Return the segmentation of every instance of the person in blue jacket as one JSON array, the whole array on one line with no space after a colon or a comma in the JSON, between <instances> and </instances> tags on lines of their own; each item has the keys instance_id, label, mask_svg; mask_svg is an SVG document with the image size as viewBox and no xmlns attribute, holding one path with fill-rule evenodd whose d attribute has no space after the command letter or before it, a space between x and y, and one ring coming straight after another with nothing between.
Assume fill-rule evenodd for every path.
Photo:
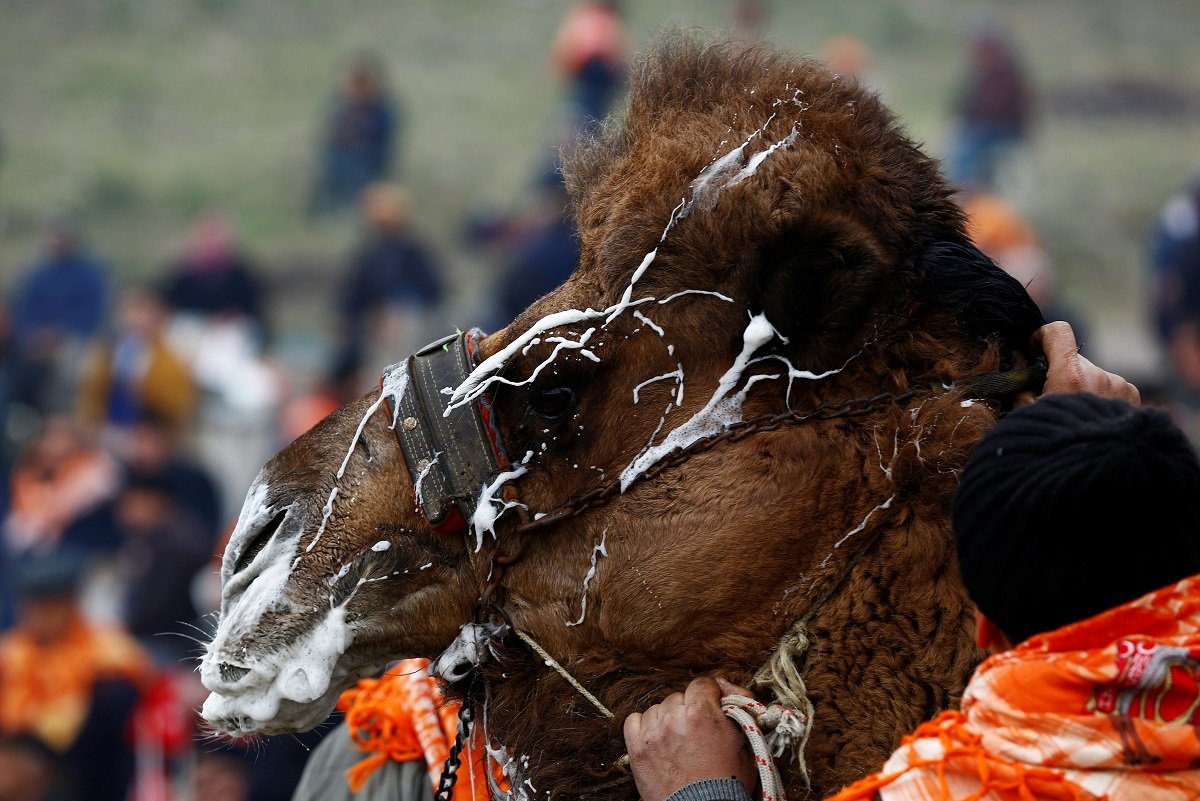
<instances>
[{"instance_id":1,"label":"person in blue jacket","mask_svg":"<svg viewBox=\"0 0 1200 801\"><path fill-rule=\"evenodd\" d=\"M105 319L108 288L108 268L86 250L76 227L66 218L57 218L49 225L45 252L28 267L10 298L10 316L13 340L28 365L15 392L20 400L43 412L48 406L61 408L70 403L70 386L74 377L72 372L85 345L99 330Z\"/></svg>"}]
</instances>

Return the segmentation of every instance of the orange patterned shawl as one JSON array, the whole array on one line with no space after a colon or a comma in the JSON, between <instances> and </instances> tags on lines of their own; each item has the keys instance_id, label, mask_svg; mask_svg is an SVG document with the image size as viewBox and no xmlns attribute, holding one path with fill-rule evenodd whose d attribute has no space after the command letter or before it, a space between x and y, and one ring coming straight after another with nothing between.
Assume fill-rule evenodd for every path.
<instances>
[{"instance_id":1,"label":"orange patterned shawl","mask_svg":"<svg viewBox=\"0 0 1200 801\"><path fill-rule=\"evenodd\" d=\"M444 696L439 682L429 675L427 659L408 659L395 664L380 679L364 679L342 694L337 707L343 711L353 740L368 756L347 772L351 791L358 792L373 772L388 761L407 761L423 758L428 766L429 779L436 793L444 764L456 736L460 703ZM481 727L477 725L463 751L452 801L486 801L489 795L486 770L492 769L494 778L504 786L499 767L488 758Z\"/></svg>"},{"instance_id":2,"label":"orange patterned shawl","mask_svg":"<svg viewBox=\"0 0 1200 801\"><path fill-rule=\"evenodd\" d=\"M846 788L829 801L854 801L878 797L884 801L1033 801L1043 799L1130 801L1144 799L1171 801L1200 798L1200 576L1195 576L1083 621L1029 639L1012 650L992 656L979 666L964 695L961 712L947 711L908 736L879 772Z\"/></svg>"}]
</instances>

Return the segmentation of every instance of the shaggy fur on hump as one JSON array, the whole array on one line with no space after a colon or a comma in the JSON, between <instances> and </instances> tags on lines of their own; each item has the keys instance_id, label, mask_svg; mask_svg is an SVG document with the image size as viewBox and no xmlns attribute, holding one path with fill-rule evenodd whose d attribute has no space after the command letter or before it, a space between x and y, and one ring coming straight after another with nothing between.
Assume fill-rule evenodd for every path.
<instances>
[{"instance_id":1,"label":"shaggy fur on hump","mask_svg":"<svg viewBox=\"0 0 1200 801\"><path fill-rule=\"evenodd\" d=\"M809 614L810 647L801 667L817 713L806 755L811 788L787 757L780 762L791 796L819 798L879 767L904 732L955 703L977 659L970 606L957 572L949 529L949 502L970 447L994 422L1001 407L933 389L912 402L871 415L780 429L703 453L593 514L586 544L572 522L539 534L506 578L514 623L534 633L617 717L607 722L572 688L517 640L505 641L467 693L487 714L488 734L511 751L532 795L636 798L627 769L614 765L625 751L620 722L700 675L718 673L746 683L794 621ZM875 96L811 63L761 47L705 46L677 38L663 44L633 72L628 113L572 155L564 170L580 224L584 255L573 279L516 321L515 331L568 304L598 308L615 301L700 171L779 112L750 153L797 130L796 140L711 211L693 213L672 232L638 290L647 294L709 285L738 300L728 309L671 304L653 309L661 324L720 370L736 355L747 308L764 311L789 342L775 348L802 369L847 365L837 376L796 386L791 407L925 387L1025 362L1041 316L1021 287L970 245L938 166L906 138ZM645 519L696 548L707 532L730 528L732 518L742 527L745 553L724 554L729 559L773 554L759 585L729 587L717 562L667 558L631 534L609 534L611 579L583 626L564 628L564 604L544 612L533 601L591 546L592 531L637 532ZM589 416L579 444L593 464L618 464L629 442L589 432L623 430L609 418L635 413L614 401ZM663 564L656 586L675 590L677 607L634 620L620 614L640 607L635 572L650 565L640 547ZM629 388L588 365L580 395L622 398ZM782 408L780 385L762 382L752 396L746 415ZM496 394L499 420L520 420L528 396L521 390ZM523 498L534 502L549 483L573 480L566 471L522 479ZM512 426L504 432L511 452L537 447L534 435ZM577 597L578 580L570 579L556 589L562 597ZM731 462L755 487L732 486ZM636 358L637 338L628 338L621 359ZM755 497L779 488L765 508ZM671 624L688 629L687 640L672 635ZM705 614L719 600L721 620Z\"/></svg>"}]
</instances>

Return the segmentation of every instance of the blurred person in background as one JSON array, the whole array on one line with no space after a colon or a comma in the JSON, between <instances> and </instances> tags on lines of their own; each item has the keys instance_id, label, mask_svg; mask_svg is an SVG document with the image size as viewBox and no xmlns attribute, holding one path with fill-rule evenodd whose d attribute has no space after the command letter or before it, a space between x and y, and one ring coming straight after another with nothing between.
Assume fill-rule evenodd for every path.
<instances>
[{"instance_id":1,"label":"blurred person in background","mask_svg":"<svg viewBox=\"0 0 1200 801\"><path fill-rule=\"evenodd\" d=\"M1200 172L1191 179L1187 186L1168 199L1159 214L1150 233L1149 252L1153 291L1152 296L1154 320L1160 337L1167 343L1177 327L1197 311L1187 309L1187 285L1200 271L1200 221Z\"/></svg>"},{"instance_id":2,"label":"blurred person in background","mask_svg":"<svg viewBox=\"0 0 1200 801\"><path fill-rule=\"evenodd\" d=\"M363 237L341 284L339 305L345 350L361 364L373 364L374 349L389 355L411 352L421 345L425 324L425 313L443 300L442 268L432 253L412 234L410 202L406 192L394 184L375 184L364 192L361 205Z\"/></svg>"},{"instance_id":3,"label":"blurred person in background","mask_svg":"<svg viewBox=\"0 0 1200 801\"><path fill-rule=\"evenodd\" d=\"M132 479L151 476L169 492L172 505L179 515L181 527L196 531L196 538L210 554L215 546L223 516L218 487L209 472L182 453L176 431L166 422L148 412L126 429L116 452L122 472L111 496L69 524L60 539L63 545L88 551L93 556L85 585L84 601L90 614L103 619L125 620L125 596L128 592L128 565L122 564L122 548L127 540L118 514Z\"/></svg>"},{"instance_id":4,"label":"blurred person in background","mask_svg":"<svg viewBox=\"0 0 1200 801\"><path fill-rule=\"evenodd\" d=\"M209 471L183 453L177 428L151 412L146 412L122 431L122 437L114 442L114 452L120 464L121 475L111 496L66 526L60 541L64 546L87 550L92 555L83 597L88 613L100 619L127 620L126 596L137 591L130 587L131 576L140 573L131 566L129 529L121 515L129 509L130 483L147 477L168 492L175 520L171 527L186 530L205 555L213 552L224 516L219 489ZM182 623L194 621L194 609L173 622L163 631L182 632L189 630ZM164 644L166 648L191 647L181 641ZM182 549L181 559L194 550L190 544ZM184 588L171 588L171 592L183 592ZM143 560L139 552L134 561ZM181 578L185 586L191 579Z\"/></svg>"},{"instance_id":5,"label":"blurred person in background","mask_svg":"<svg viewBox=\"0 0 1200 801\"><path fill-rule=\"evenodd\" d=\"M113 334L98 342L90 351L84 370L78 405L81 420L93 430L103 432L105 441L119 453L122 449L121 440L128 438L128 429L148 413L182 431L191 423L195 404L196 389L188 367L167 343L164 330L165 308L159 298L148 290L128 290L120 297Z\"/></svg>"},{"instance_id":6,"label":"blurred person in background","mask_svg":"<svg viewBox=\"0 0 1200 801\"><path fill-rule=\"evenodd\" d=\"M22 379L14 391L16 397L40 412L69 408L73 396L78 362L85 345L98 331L104 319L109 278L107 266L86 251L77 227L65 217L58 217L49 222L44 253L28 267L10 296L10 320L13 338L28 368L20 374Z\"/></svg>"},{"instance_id":7,"label":"blurred person in background","mask_svg":"<svg viewBox=\"0 0 1200 801\"><path fill-rule=\"evenodd\" d=\"M208 565L213 545L212 539L199 522L177 503L173 489L166 476L156 473L130 472L114 503L114 520L120 540L117 558L125 593L123 619L126 627L160 667L190 670L191 666L182 664L196 652L195 637L199 615L193 604L192 585L197 573Z\"/></svg>"},{"instance_id":8,"label":"blurred person in background","mask_svg":"<svg viewBox=\"0 0 1200 801\"><path fill-rule=\"evenodd\" d=\"M219 212L208 212L197 220L182 256L169 266L162 296L172 313L187 315L209 321L235 319L252 325L254 335L261 337L265 329L263 286L256 269L241 251L232 225L228 218Z\"/></svg>"},{"instance_id":9,"label":"blurred person in background","mask_svg":"<svg viewBox=\"0 0 1200 801\"><path fill-rule=\"evenodd\" d=\"M820 57L834 74L847 81L854 81L880 95L886 94L886 87L880 73L872 67L872 53L870 47L860 38L847 34L838 34L827 39L821 46Z\"/></svg>"},{"instance_id":10,"label":"blurred person in background","mask_svg":"<svg viewBox=\"0 0 1200 801\"><path fill-rule=\"evenodd\" d=\"M1185 188L1167 201L1159 215L1151 235L1150 250L1153 314L1157 331L1168 360L1169 378L1168 395L1178 423L1196 440L1200 440L1200 175L1196 175Z\"/></svg>"},{"instance_id":11,"label":"blurred person in background","mask_svg":"<svg viewBox=\"0 0 1200 801\"><path fill-rule=\"evenodd\" d=\"M135 774L135 745L131 738L132 723L141 690L152 676L148 657L129 636L118 630L98 628L84 619L76 594L84 563L80 556L66 551L24 560L17 574L18 618L15 627L0 638L0 739L32 738L45 748L39 761L43 770L49 764L54 775L50 781L59 784L64 791L54 797L66 801L127 801Z\"/></svg>"},{"instance_id":12,"label":"blurred person in background","mask_svg":"<svg viewBox=\"0 0 1200 801\"><path fill-rule=\"evenodd\" d=\"M870 50L862 40L854 36L842 34L831 37L824 42L821 48L821 57L833 73L844 78L859 80L864 83L869 83L866 79L866 73L870 64Z\"/></svg>"},{"instance_id":13,"label":"blurred person in background","mask_svg":"<svg viewBox=\"0 0 1200 801\"><path fill-rule=\"evenodd\" d=\"M770 11L768 0L734 0L732 13L735 38L745 44L750 45L763 40L763 34Z\"/></svg>"},{"instance_id":14,"label":"blurred person in background","mask_svg":"<svg viewBox=\"0 0 1200 801\"><path fill-rule=\"evenodd\" d=\"M629 49L627 37L620 15L620 4L614 0L586 0L575 5L569 10L555 36L550 55L553 67L568 83L572 116L578 120L579 128L603 119L610 110L624 81Z\"/></svg>"},{"instance_id":15,"label":"blurred person in background","mask_svg":"<svg viewBox=\"0 0 1200 801\"><path fill-rule=\"evenodd\" d=\"M69 416L59 415L47 419L40 434L30 442L14 467L11 478L11 499L9 512L3 524L5 550L12 559L28 553L44 554L57 548L69 526L97 507L116 491L118 480L117 465L106 452L89 442Z\"/></svg>"},{"instance_id":16,"label":"blurred person in background","mask_svg":"<svg viewBox=\"0 0 1200 801\"><path fill-rule=\"evenodd\" d=\"M198 754L193 777L193 785L191 797L199 801L252 801L249 791L249 779L246 761L238 756L222 752Z\"/></svg>"},{"instance_id":17,"label":"blurred person in background","mask_svg":"<svg viewBox=\"0 0 1200 801\"><path fill-rule=\"evenodd\" d=\"M168 345L187 366L198 390L195 437L197 456L219 482L225 503L241 497L261 462L268 457L275 443L271 424L282 396L283 384L279 368L264 357L266 329L266 299L262 280L238 244L230 221L220 213L209 213L198 219L182 257L172 265L162 293L170 312L166 327Z\"/></svg>"},{"instance_id":18,"label":"blurred person in background","mask_svg":"<svg viewBox=\"0 0 1200 801\"><path fill-rule=\"evenodd\" d=\"M950 163L950 180L956 184L993 188L1004 163L1028 137L1032 105L1032 94L1023 68L1012 44L995 24L983 23L971 34L968 45L968 65L964 83L955 105L958 125Z\"/></svg>"},{"instance_id":19,"label":"blurred person in background","mask_svg":"<svg viewBox=\"0 0 1200 801\"><path fill-rule=\"evenodd\" d=\"M398 114L385 88L382 67L374 58L365 56L353 62L347 74L344 85L334 100L322 140L317 177L310 202L310 214L317 215L353 209L361 193L368 185L387 179L392 169L394 141L397 135Z\"/></svg>"},{"instance_id":20,"label":"blurred person in background","mask_svg":"<svg viewBox=\"0 0 1200 801\"><path fill-rule=\"evenodd\" d=\"M620 3L615 0L585 0L575 4L569 9L555 35L549 54L550 69L565 83L566 99L559 113L547 131L549 141L536 163L535 186L539 191L553 182L561 183L560 164L564 151L568 152L578 144L582 132L589 131L611 112L624 90L630 47L621 15ZM466 235L470 245L485 245L503 248L512 246L514 239L523 238L530 228L542 226L544 216L539 199L535 199L533 208L524 208L515 213L474 212L468 220Z\"/></svg>"},{"instance_id":21,"label":"blurred person in background","mask_svg":"<svg viewBox=\"0 0 1200 801\"><path fill-rule=\"evenodd\" d=\"M572 273L579 259L579 244L576 231L568 209L569 199L559 173L551 173L538 189L533 208L521 221L521 228L514 232L506 247L507 252L495 295L499 304L495 329L506 325L535 300L558 286Z\"/></svg>"},{"instance_id":22,"label":"blurred person in background","mask_svg":"<svg viewBox=\"0 0 1200 801\"><path fill-rule=\"evenodd\" d=\"M172 423L151 411L146 411L131 425L124 449L119 455L128 473L159 476L170 492L174 503L186 514L200 524L209 547L214 547L223 523L221 497L217 486L208 470L188 456L181 447L178 429Z\"/></svg>"}]
</instances>

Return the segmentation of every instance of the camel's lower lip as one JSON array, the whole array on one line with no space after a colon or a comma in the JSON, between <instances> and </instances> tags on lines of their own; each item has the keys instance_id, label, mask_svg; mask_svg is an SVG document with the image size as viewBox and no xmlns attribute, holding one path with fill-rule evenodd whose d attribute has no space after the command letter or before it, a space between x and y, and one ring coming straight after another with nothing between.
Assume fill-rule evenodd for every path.
<instances>
[{"instance_id":1,"label":"camel's lower lip","mask_svg":"<svg viewBox=\"0 0 1200 801\"><path fill-rule=\"evenodd\" d=\"M286 699L272 698L257 694L253 696L225 696L212 692L205 701L201 711L202 717L216 732L233 737L252 735L271 735L307 731L322 723L334 709L339 692L335 690L321 698L307 703L300 703Z\"/></svg>"}]
</instances>

